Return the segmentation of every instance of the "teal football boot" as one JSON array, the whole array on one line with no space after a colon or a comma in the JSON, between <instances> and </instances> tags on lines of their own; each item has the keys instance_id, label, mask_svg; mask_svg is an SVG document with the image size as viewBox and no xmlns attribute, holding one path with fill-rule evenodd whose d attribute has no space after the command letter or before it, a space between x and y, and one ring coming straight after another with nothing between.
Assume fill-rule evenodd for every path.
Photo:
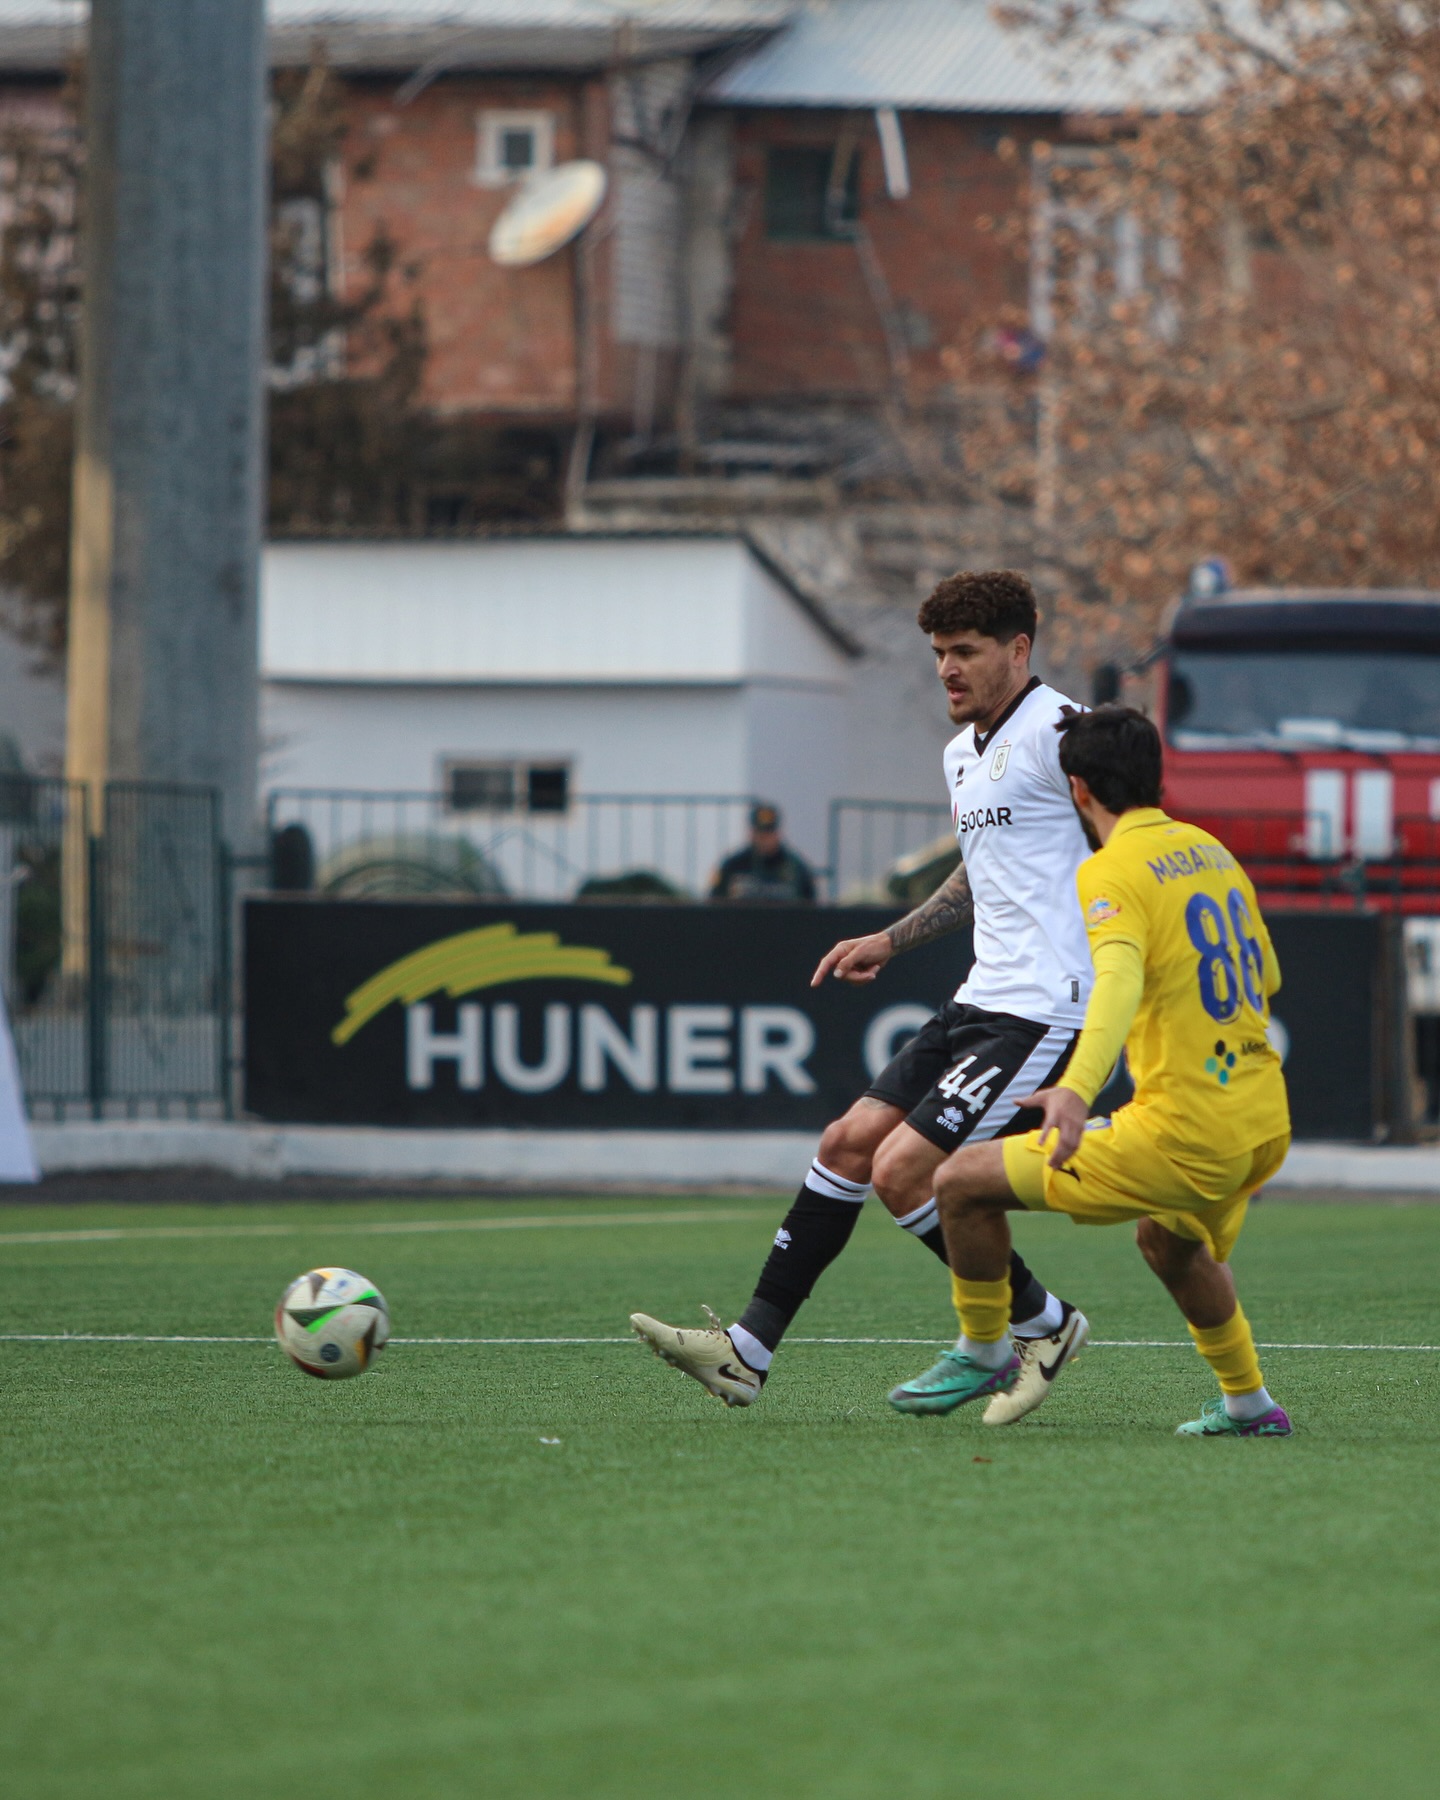
<instances>
[{"instance_id":1,"label":"teal football boot","mask_svg":"<svg viewBox=\"0 0 1440 1800\"><path fill-rule=\"evenodd\" d=\"M898 1412L920 1415L944 1415L971 1401L1010 1391L1021 1373L1021 1358L1014 1352L1000 1368L987 1368L973 1361L957 1349L946 1350L929 1370L892 1390L887 1399Z\"/></svg>"},{"instance_id":2,"label":"teal football boot","mask_svg":"<svg viewBox=\"0 0 1440 1800\"><path fill-rule=\"evenodd\" d=\"M1293 1428L1290 1420L1283 1408L1277 1406L1257 1418L1246 1420L1232 1419L1226 1411L1222 1397L1203 1404L1200 1418L1180 1424L1175 1435L1187 1437L1281 1437L1291 1435Z\"/></svg>"}]
</instances>

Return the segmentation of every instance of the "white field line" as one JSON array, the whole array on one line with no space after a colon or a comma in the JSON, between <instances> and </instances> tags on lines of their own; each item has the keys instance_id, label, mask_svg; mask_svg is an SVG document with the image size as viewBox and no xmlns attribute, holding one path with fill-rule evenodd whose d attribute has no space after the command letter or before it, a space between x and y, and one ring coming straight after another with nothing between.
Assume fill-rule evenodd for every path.
<instances>
[{"instance_id":1,"label":"white field line","mask_svg":"<svg viewBox=\"0 0 1440 1800\"><path fill-rule=\"evenodd\" d=\"M0 1342L51 1343L252 1344L273 1342L271 1335L165 1335L73 1333L0 1333ZM454 1337L390 1338L392 1345L509 1347L514 1346L587 1346L628 1345L637 1342L633 1335L622 1337ZM1256 1349L1290 1351L1440 1353L1440 1345L1408 1344L1347 1344L1259 1342ZM938 1341L931 1338L836 1337L826 1338L795 1337L786 1341L799 1345L936 1347ZM1156 1348L1193 1350L1191 1342L1175 1340L1090 1340L1086 1348Z\"/></svg>"},{"instance_id":2,"label":"white field line","mask_svg":"<svg viewBox=\"0 0 1440 1800\"><path fill-rule=\"evenodd\" d=\"M368 1222L323 1221L222 1226L123 1227L0 1233L0 1246L147 1240L310 1236L323 1231L336 1234L395 1235L556 1228L590 1228L768 1220L769 1214L711 1208L701 1211L596 1215L503 1217L475 1219Z\"/></svg>"}]
</instances>

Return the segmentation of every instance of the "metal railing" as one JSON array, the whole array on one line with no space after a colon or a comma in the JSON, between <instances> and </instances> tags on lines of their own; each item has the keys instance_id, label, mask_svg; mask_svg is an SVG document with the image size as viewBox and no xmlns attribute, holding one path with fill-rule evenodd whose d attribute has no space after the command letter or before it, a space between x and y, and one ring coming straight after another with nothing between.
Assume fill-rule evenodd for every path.
<instances>
[{"instance_id":1,"label":"metal railing","mask_svg":"<svg viewBox=\"0 0 1440 1800\"><path fill-rule=\"evenodd\" d=\"M1185 819L1218 837L1242 862L1262 896L1278 903L1320 910L1373 909L1419 915L1440 913L1440 821L1404 816L1394 820L1392 855L1354 855L1333 813L1292 811L1186 812ZM916 903L935 887L957 860L950 815L944 804L843 799L830 803L827 871L830 898Z\"/></svg>"},{"instance_id":2,"label":"metal railing","mask_svg":"<svg viewBox=\"0 0 1440 1800\"><path fill-rule=\"evenodd\" d=\"M1331 814L1250 810L1243 813L1191 812L1186 817L1221 840L1239 858L1263 900L1307 910L1369 909L1418 915L1440 914L1440 822L1402 815L1394 821L1390 856L1357 855L1347 845L1342 831Z\"/></svg>"},{"instance_id":3,"label":"metal railing","mask_svg":"<svg viewBox=\"0 0 1440 1800\"><path fill-rule=\"evenodd\" d=\"M718 862L746 840L751 797L728 795L592 795L572 797L561 811L460 809L443 793L420 791L277 789L267 797L267 831L279 886L309 886L337 897L491 896L551 900L588 896L702 898Z\"/></svg>"},{"instance_id":4,"label":"metal railing","mask_svg":"<svg viewBox=\"0 0 1440 1800\"><path fill-rule=\"evenodd\" d=\"M92 1089L96 991L88 980L92 962L90 889L94 873L87 789L61 780L8 776L0 780L0 976L26 1093L58 1106L87 1100Z\"/></svg>"},{"instance_id":5,"label":"metal railing","mask_svg":"<svg viewBox=\"0 0 1440 1800\"><path fill-rule=\"evenodd\" d=\"M229 1107L232 1000L225 855L219 834L218 797L207 788L141 783L110 783L96 812L86 787L57 780L9 776L0 781L0 973L27 1099L40 1116L222 1112Z\"/></svg>"},{"instance_id":6,"label":"metal railing","mask_svg":"<svg viewBox=\"0 0 1440 1800\"><path fill-rule=\"evenodd\" d=\"M97 1032L94 1053L100 1062L92 1086L92 1103L114 1098L130 1104L154 1100L193 1108L224 1093L228 1072L225 1020L228 979L228 932L224 909L218 796L210 789L116 782L105 790L103 834L95 843L94 917L100 925L94 982L102 995L103 1032Z\"/></svg>"},{"instance_id":7,"label":"metal railing","mask_svg":"<svg viewBox=\"0 0 1440 1800\"><path fill-rule=\"evenodd\" d=\"M0 776L0 975L28 1097L40 1115L228 1112L234 1015L231 899L238 864L221 845L216 795L204 788L115 783L95 803L84 787L57 780ZM340 897L699 898L718 862L747 837L748 795L607 795L572 798L563 813L457 811L441 793L279 789L268 799L269 855L254 884L316 889ZM1305 909L1355 909L1440 916L1440 820L1397 819L1393 857L1361 860L1321 837L1324 825L1296 813L1196 815L1240 857L1267 902ZM942 803L843 799L830 804L826 898L913 905L941 881L956 858L948 810Z\"/></svg>"},{"instance_id":8,"label":"metal railing","mask_svg":"<svg viewBox=\"0 0 1440 1800\"><path fill-rule=\"evenodd\" d=\"M828 828L827 880L830 899L837 901L903 901L925 897L913 888L931 892L958 857L950 811L944 803L847 799L830 802ZM931 887L925 887L931 873L935 878Z\"/></svg>"}]
</instances>

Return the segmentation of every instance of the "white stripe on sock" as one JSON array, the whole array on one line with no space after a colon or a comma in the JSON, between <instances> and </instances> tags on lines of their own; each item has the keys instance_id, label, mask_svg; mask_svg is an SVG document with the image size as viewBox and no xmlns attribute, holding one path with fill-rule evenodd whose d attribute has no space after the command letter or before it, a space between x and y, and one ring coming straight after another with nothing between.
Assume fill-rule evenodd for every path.
<instances>
[{"instance_id":1,"label":"white stripe on sock","mask_svg":"<svg viewBox=\"0 0 1440 1800\"><path fill-rule=\"evenodd\" d=\"M759 1341L753 1334L737 1322L728 1328L728 1335L737 1353L743 1362L756 1373L763 1373L768 1370L774 1353Z\"/></svg>"},{"instance_id":2,"label":"white stripe on sock","mask_svg":"<svg viewBox=\"0 0 1440 1800\"><path fill-rule=\"evenodd\" d=\"M918 1236L922 1236L938 1222L938 1204L933 1196L919 1207L907 1215L896 1217L896 1223L904 1230Z\"/></svg>"},{"instance_id":3,"label":"white stripe on sock","mask_svg":"<svg viewBox=\"0 0 1440 1800\"><path fill-rule=\"evenodd\" d=\"M857 1183L839 1176L826 1168L816 1159L812 1163L804 1184L809 1190L833 1199L859 1204L864 1202L869 1190L869 1182Z\"/></svg>"}]
</instances>

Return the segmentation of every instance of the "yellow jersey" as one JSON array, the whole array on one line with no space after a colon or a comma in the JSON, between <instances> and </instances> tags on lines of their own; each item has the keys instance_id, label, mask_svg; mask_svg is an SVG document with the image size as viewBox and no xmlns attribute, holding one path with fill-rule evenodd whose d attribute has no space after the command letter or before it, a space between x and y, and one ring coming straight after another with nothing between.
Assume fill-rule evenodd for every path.
<instances>
[{"instance_id":1,"label":"yellow jersey","mask_svg":"<svg viewBox=\"0 0 1440 1800\"><path fill-rule=\"evenodd\" d=\"M1079 867L1076 884L1092 950L1106 942L1128 942L1140 952L1144 967L1144 991L1125 1044L1135 1090L1135 1102L1160 1147L1234 1157L1289 1132L1288 1100L1279 1057L1268 1041L1269 997L1281 985L1278 964L1252 885L1233 855L1207 832L1173 819L1156 807L1124 812L1105 846Z\"/></svg>"}]
</instances>

